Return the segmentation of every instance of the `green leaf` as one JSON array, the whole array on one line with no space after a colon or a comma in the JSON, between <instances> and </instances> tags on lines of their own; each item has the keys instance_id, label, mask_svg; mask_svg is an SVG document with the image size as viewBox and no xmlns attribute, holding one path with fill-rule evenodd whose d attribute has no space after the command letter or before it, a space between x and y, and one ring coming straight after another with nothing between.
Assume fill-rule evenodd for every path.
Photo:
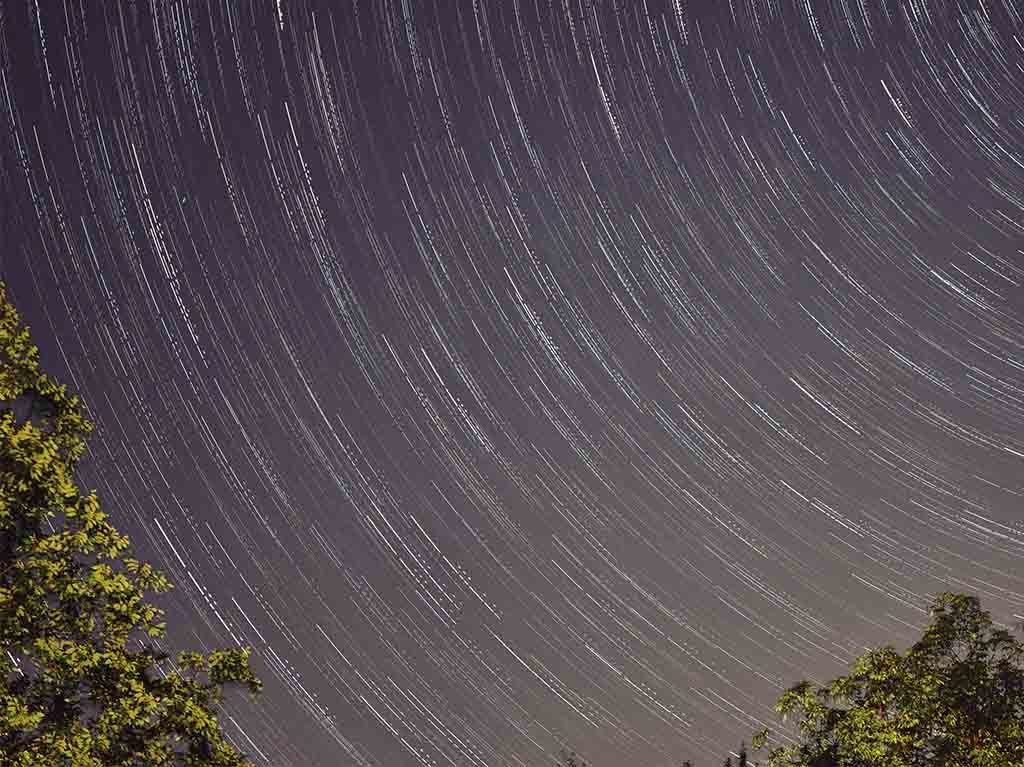
<instances>
[{"instance_id":1,"label":"green leaf","mask_svg":"<svg viewBox=\"0 0 1024 767\"><path fill-rule=\"evenodd\" d=\"M188 764L197 767L240 767L246 760L223 736L216 716L224 685L241 683L254 692L261 685L249 667L250 650L238 648L184 654L180 670L161 675L158 665L166 656L139 643L139 638L164 636L163 612L147 600L147 594L168 591L171 583L150 565L126 556L130 542L111 525L96 494L82 491L76 480L76 466L93 426L83 414L81 401L39 370L38 351L0 284L0 468L0 644L0 666L5 682L0 695L0 764L24 767ZM14 400L28 400L28 418L15 418ZM16 658L29 675L16 673L11 658Z\"/></svg>"}]
</instances>

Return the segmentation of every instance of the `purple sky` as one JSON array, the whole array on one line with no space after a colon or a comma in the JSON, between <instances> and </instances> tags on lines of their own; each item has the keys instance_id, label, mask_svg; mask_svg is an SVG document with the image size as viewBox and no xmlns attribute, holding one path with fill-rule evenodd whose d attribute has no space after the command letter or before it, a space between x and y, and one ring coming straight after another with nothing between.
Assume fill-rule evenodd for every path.
<instances>
[{"instance_id":1,"label":"purple sky","mask_svg":"<svg viewBox=\"0 0 1024 767\"><path fill-rule=\"evenodd\" d=\"M599 767L715 764L763 723L776 725L770 704L794 680L837 676L867 646L915 639L936 591L974 592L1001 621L1024 617L1024 119L1024 23L1012 0L966 2L550 0L299 2L18 2L0 7L0 269L43 350L44 365L82 393L99 426L82 472L118 525L178 586L167 600L175 648L251 644L267 689L256 705L233 699L225 729L261 765L547 765L563 744Z\"/></svg>"}]
</instances>

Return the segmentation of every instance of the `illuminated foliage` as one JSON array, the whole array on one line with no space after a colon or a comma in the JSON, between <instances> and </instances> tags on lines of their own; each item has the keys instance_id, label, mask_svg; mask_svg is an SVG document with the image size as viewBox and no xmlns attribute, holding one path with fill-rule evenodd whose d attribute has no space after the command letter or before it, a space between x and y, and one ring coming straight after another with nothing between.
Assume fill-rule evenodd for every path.
<instances>
[{"instance_id":1,"label":"illuminated foliage","mask_svg":"<svg viewBox=\"0 0 1024 767\"><path fill-rule=\"evenodd\" d=\"M149 565L129 557L129 541L111 525L95 493L81 490L74 472L92 426L83 414L81 401L40 370L36 347L0 283L0 648L0 672L5 680L0 695L0 764L16 767L120 767L178 765L193 767L237 767L246 764L243 755L224 738L215 712L225 683L241 683L255 693L262 685L249 668L249 649L180 654L176 664L146 642L163 636L162 612L144 597L171 588L167 580Z\"/></svg>"},{"instance_id":2,"label":"illuminated foliage","mask_svg":"<svg viewBox=\"0 0 1024 767\"><path fill-rule=\"evenodd\" d=\"M784 717L798 715L799 743L771 750L768 767L1020 767L1024 761L1024 645L1005 629L996 628L976 597L943 592L933 602L931 621L920 640L902 655L890 646L870 651L856 661L850 673L820 688L805 680L784 692L775 708ZM755 735L754 748L763 747L770 733L766 729Z\"/></svg>"}]
</instances>

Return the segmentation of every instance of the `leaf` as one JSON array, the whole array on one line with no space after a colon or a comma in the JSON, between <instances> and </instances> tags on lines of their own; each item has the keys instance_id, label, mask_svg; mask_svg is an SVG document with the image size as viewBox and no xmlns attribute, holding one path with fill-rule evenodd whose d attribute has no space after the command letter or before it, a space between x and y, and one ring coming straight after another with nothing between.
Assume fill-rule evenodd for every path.
<instances>
[{"instance_id":1,"label":"leaf","mask_svg":"<svg viewBox=\"0 0 1024 767\"><path fill-rule=\"evenodd\" d=\"M207 655L185 652L181 670L163 674L159 665L167 656L138 641L143 637L163 637L162 611L147 600L147 594L167 591L172 584L148 564L128 557L129 542L109 521L96 494L79 488L74 474L93 426L83 414L81 401L38 369L38 352L0 283L0 397L7 407L0 409L0 641L5 651L0 657L5 686L0 691L0 763L24 767L134 765L190 764L196 767L237 767L246 763L242 754L224 739L216 716L223 685L239 683L256 692L261 684L249 667L249 649L218 649ZM180 744L190 744L183 758Z\"/></svg>"},{"instance_id":2,"label":"leaf","mask_svg":"<svg viewBox=\"0 0 1024 767\"><path fill-rule=\"evenodd\" d=\"M931 606L931 620L919 640L903 655L890 646L869 650L852 664L850 673L820 687L803 680L782 693L775 708L782 717L795 716L799 739L796 744L771 750L768 762L772 767L809 767L816 764L900 767L962 767L985 764L1024 765L1024 646L1007 631L996 628L976 597L946 592L938 595ZM765 728L754 735L755 749L766 745L768 732Z\"/></svg>"}]
</instances>

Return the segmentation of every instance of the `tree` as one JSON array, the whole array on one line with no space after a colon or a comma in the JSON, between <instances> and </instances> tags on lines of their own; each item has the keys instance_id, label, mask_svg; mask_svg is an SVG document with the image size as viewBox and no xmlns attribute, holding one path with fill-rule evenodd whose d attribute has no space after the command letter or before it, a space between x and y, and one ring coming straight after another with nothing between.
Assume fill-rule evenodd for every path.
<instances>
[{"instance_id":1,"label":"tree","mask_svg":"<svg viewBox=\"0 0 1024 767\"><path fill-rule=\"evenodd\" d=\"M96 494L79 489L74 473L92 426L83 413L81 401L39 369L38 350L0 283L0 649L0 671L5 682L0 690L0 763L14 767L171 767L238 767L248 763L223 735L215 713L225 684L239 682L255 693L262 685L249 668L249 649L216 650L207 655L191 652L179 654L176 665L151 643L164 636L163 612L145 599L145 592L166 592L170 582L148 564L130 557L129 541L111 525Z\"/></svg>"},{"instance_id":2,"label":"tree","mask_svg":"<svg viewBox=\"0 0 1024 767\"><path fill-rule=\"evenodd\" d=\"M996 628L976 597L946 592L937 596L932 605L931 620L920 639L903 655L890 646L869 651L855 662L851 672L819 688L804 680L780 696L775 709L784 717L798 713L799 743L770 750L768 767L992 767L1024 766L1024 645L1006 630ZM766 728L755 735L753 748L763 747L770 734Z\"/></svg>"},{"instance_id":3,"label":"tree","mask_svg":"<svg viewBox=\"0 0 1024 767\"><path fill-rule=\"evenodd\" d=\"M562 748L559 755L560 757L558 763L559 767L588 767L587 762L579 755L574 751Z\"/></svg>"}]
</instances>

